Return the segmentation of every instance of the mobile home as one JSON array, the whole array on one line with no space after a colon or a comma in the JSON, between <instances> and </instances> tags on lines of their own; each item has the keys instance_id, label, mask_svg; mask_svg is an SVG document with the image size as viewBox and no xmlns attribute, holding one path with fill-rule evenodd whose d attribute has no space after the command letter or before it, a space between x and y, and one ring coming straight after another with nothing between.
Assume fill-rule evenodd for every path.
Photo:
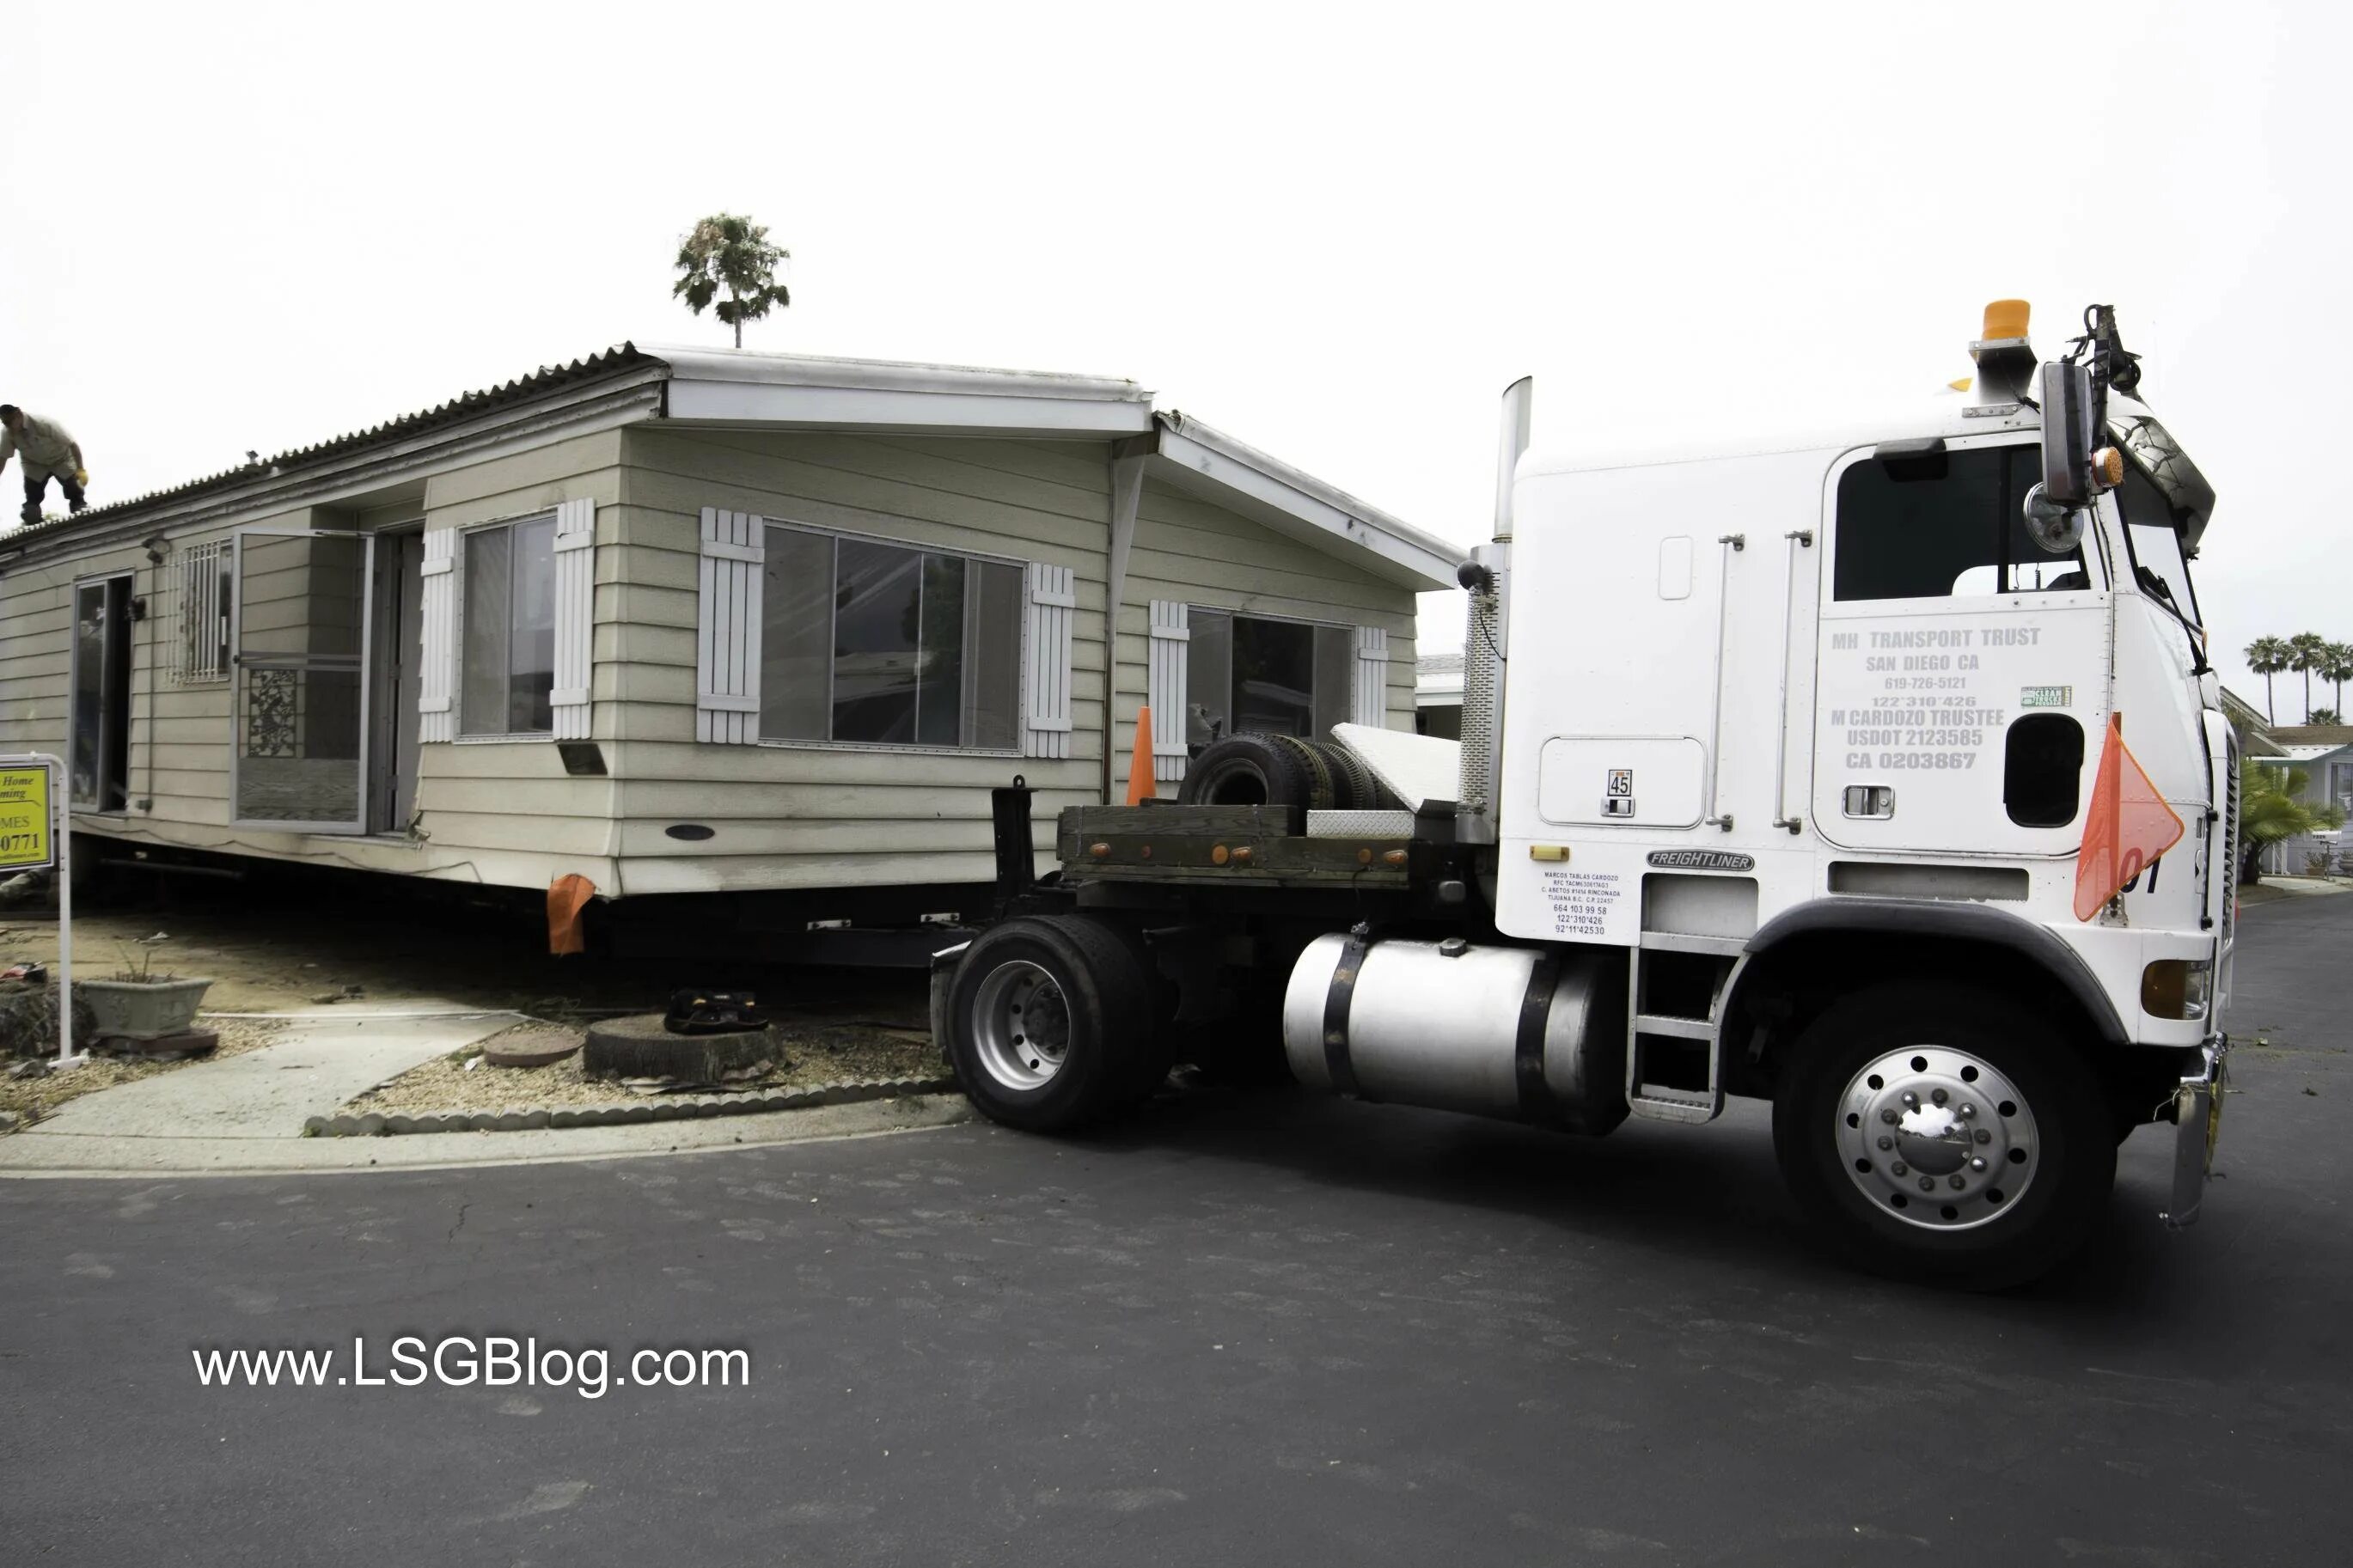
<instances>
[{"instance_id":1,"label":"mobile home","mask_svg":"<svg viewBox=\"0 0 2353 1568\"><path fill-rule=\"evenodd\" d=\"M1415 594L1452 585L1453 547L1111 378L628 344L386 424L128 501L0 535L0 747L69 752L76 837L115 855L244 857L531 890L576 872L609 901L725 894L797 921L945 909L993 874L988 790L1021 775L1036 791L1039 851L1058 809L1124 788L1138 705L1153 706L1155 776L1173 794L1193 745L1238 728L1321 733L1338 720L1413 728Z\"/></svg>"}]
</instances>

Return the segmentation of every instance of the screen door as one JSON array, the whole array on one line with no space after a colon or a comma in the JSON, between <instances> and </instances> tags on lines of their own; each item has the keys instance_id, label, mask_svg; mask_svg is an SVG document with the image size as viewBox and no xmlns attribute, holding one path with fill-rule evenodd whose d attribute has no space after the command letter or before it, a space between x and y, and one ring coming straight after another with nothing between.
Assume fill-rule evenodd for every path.
<instances>
[{"instance_id":1,"label":"screen door","mask_svg":"<svg viewBox=\"0 0 2353 1568\"><path fill-rule=\"evenodd\" d=\"M361 533L256 527L237 534L233 757L235 816L237 823L300 831L359 833L365 829L367 586L373 541Z\"/></svg>"}]
</instances>

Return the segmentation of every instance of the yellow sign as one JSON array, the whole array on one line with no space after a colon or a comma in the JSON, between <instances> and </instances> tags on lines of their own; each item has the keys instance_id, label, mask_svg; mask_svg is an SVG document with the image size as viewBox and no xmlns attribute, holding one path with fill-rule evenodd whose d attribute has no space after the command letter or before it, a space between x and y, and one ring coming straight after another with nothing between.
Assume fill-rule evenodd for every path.
<instances>
[{"instance_id":1,"label":"yellow sign","mask_svg":"<svg viewBox=\"0 0 2353 1568\"><path fill-rule=\"evenodd\" d=\"M45 765L0 767L0 869L12 871L47 868L54 862L55 849L50 796L50 770Z\"/></svg>"}]
</instances>

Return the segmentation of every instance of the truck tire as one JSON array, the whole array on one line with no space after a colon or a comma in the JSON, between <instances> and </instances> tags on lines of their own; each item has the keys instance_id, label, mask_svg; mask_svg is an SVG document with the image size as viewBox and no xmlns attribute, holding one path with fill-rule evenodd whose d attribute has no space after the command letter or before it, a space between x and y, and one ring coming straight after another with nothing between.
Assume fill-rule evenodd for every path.
<instances>
[{"instance_id":1,"label":"truck tire","mask_svg":"<svg viewBox=\"0 0 2353 1568\"><path fill-rule=\"evenodd\" d=\"M2000 996L1958 987L1918 984L1879 986L1834 1003L1796 1038L1773 1108L1777 1160L1794 1198L1836 1246L1871 1270L1977 1289L2003 1289L2043 1275L2079 1249L2102 1218L2113 1186L2116 1155L2112 1114L2090 1065L2031 1011Z\"/></svg>"},{"instance_id":2,"label":"truck tire","mask_svg":"<svg viewBox=\"0 0 2353 1568\"><path fill-rule=\"evenodd\" d=\"M1292 737L1243 733L1215 742L1190 761L1178 799L1195 805L1248 805L1291 808L1294 811L1330 808L1332 793L1329 773Z\"/></svg>"},{"instance_id":3,"label":"truck tire","mask_svg":"<svg viewBox=\"0 0 2353 1568\"><path fill-rule=\"evenodd\" d=\"M972 942L950 981L946 1010L948 1058L960 1084L974 1105L993 1121L1027 1131L1046 1132L1075 1130L1147 1093L1166 1068L1155 1039L1153 978L1129 942L1113 927L1085 915L1021 916L991 927Z\"/></svg>"},{"instance_id":4,"label":"truck tire","mask_svg":"<svg viewBox=\"0 0 2353 1568\"><path fill-rule=\"evenodd\" d=\"M1309 742L1324 759L1335 779L1335 810L1368 811L1382 807L1381 789L1368 767L1347 747L1332 742Z\"/></svg>"}]
</instances>

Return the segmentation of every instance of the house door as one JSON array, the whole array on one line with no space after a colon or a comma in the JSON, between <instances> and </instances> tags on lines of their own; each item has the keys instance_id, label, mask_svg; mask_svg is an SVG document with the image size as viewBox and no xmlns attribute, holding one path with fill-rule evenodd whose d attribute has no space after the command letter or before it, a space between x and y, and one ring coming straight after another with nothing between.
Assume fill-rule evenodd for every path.
<instances>
[{"instance_id":1,"label":"house door","mask_svg":"<svg viewBox=\"0 0 2353 1568\"><path fill-rule=\"evenodd\" d=\"M74 634L71 655L70 768L72 805L100 812L121 812L127 808L128 756L130 730L132 580L127 574L78 583L74 589Z\"/></svg>"},{"instance_id":2,"label":"house door","mask_svg":"<svg viewBox=\"0 0 2353 1568\"><path fill-rule=\"evenodd\" d=\"M421 597L423 536L420 529L378 534L375 550L372 626L379 630L371 642L369 672L371 727L370 830L378 833L404 833L414 816L417 764L422 626Z\"/></svg>"},{"instance_id":3,"label":"house door","mask_svg":"<svg viewBox=\"0 0 2353 1568\"><path fill-rule=\"evenodd\" d=\"M364 676L369 634L369 567L374 542L364 533L255 528L237 534L232 781L235 818L239 824L309 832L360 832L365 829L369 692Z\"/></svg>"}]
</instances>

